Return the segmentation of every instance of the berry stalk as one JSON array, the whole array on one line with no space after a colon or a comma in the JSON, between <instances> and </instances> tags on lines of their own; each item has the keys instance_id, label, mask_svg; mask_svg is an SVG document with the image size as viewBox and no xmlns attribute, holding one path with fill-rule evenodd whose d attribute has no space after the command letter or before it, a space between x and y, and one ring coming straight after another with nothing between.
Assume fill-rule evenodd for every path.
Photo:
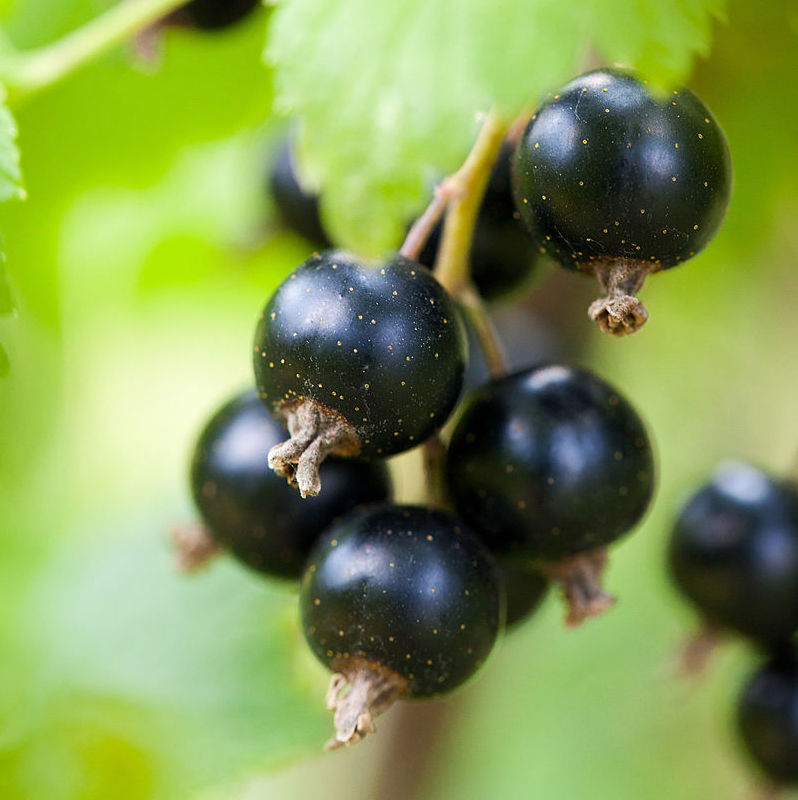
<instances>
[{"instance_id":1,"label":"berry stalk","mask_svg":"<svg viewBox=\"0 0 798 800\"><path fill-rule=\"evenodd\" d=\"M0 79L12 95L23 95L41 89L58 81L112 47L130 39L137 33L185 3L185 0L125 0L114 5L105 12L69 34L50 44L24 52L18 52L8 55L0 65Z\"/></svg>"},{"instance_id":2,"label":"berry stalk","mask_svg":"<svg viewBox=\"0 0 798 800\"><path fill-rule=\"evenodd\" d=\"M491 171L497 159L507 127L495 111L491 111L485 119L473 147L462 166L447 183L452 195L445 222L441 244L435 267L435 274L441 284L458 300L470 282L468 260L475 224Z\"/></svg>"}]
</instances>

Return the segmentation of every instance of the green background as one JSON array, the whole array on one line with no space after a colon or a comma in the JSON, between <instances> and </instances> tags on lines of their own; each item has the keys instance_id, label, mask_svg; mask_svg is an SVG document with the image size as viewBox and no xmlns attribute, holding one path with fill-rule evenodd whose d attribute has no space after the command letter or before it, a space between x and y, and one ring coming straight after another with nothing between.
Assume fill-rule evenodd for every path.
<instances>
[{"instance_id":1,"label":"green background","mask_svg":"<svg viewBox=\"0 0 798 800\"><path fill-rule=\"evenodd\" d=\"M29 200L0 207L0 222L17 313L0 317L0 339L10 355L11 374L0 383L0 798L45 800L163 798L411 798L634 798L684 800L737 796L757 778L735 741L731 718L736 690L755 657L738 642L724 646L701 681L675 680L675 652L696 621L668 585L662 562L668 528L678 501L723 458L746 458L781 473L795 468L798 449L798 246L794 222L798 206L798 113L792 81L798 67L798 13L786 3L732 0L727 23L717 23L710 59L698 63L689 83L712 109L728 134L735 167L735 193L725 227L710 248L688 265L651 279L643 294L652 319L640 335L617 342L594 331L583 312L594 287L547 266L532 289L532 307L559 309L550 326L585 363L619 386L644 415L656 442L662 482L646 523L614 551L606 584L622 598L613 611L575 631L563 629L560 604L551 596L537 618L507 637L477 679L444 703L396 708L379 722L380 734L349 751L320 755L331 721L322 704L326 676L304 651L291 587L263 582L223 559L192 580L176 575L165 536L171 524L192 519L184 473L197 428L221 400L250 381L250 340L256 315L275 283L308 254L307 244L277 230L263 187L263 169L283 123L271 120L271 76L261 60L267 12L220 36L169 30L158 62L146 64L120 49L55 85L14 104ZM91 0L0 2L7 35L21 48L47 43L97 13L105 5ZM400 478L401 497L416 500L412 453Z\"/></svg>"}]
</instances>

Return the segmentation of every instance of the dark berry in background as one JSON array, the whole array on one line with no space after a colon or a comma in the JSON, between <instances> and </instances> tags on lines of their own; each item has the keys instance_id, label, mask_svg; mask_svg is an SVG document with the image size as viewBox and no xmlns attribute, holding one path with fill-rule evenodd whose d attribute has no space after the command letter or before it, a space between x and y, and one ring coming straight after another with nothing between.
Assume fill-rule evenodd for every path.
<instances>
[{"instance_id":1,"label":"dark berry in background","mask_svg":"<svg viewBox=\"0 0 798 800\"><path fill-rule=\"evenodd\" d=\"M705 105L689 89L658 94L635 76L613 69L600 69L581 75L549 97L530 121L521 140L514 163L514 184L517 209L531 234L564 267L596 275L608 295L602 307L598 300L590 312L603 328L615 334L631 333L644 323L647 313L634 296L647 274L678 265L703 249L718 231L728 206L732 181L731 163L725 136Z\"/></svg>"},{"instance_id":2,"label":"dark berry in background","mask_svg":"<svg viewBox=\"0 0 798 800\"><path fill-rule=\"evenodd\" d=\"M493 306L489 311L490 320L501 342L509 371L516 371L559 358L566 346L561 341L560 332L549 326L536 309L517 304ZM481 349L471 326L466 318L469 347L469 357L465 374L464 387L466 391L473 390L490 380L490 374Z\"/></svg>"},{"instance_id":3,"label":"dark berry in background","mask_svg":"<svg viewBox=\"0 0 798 800\"><path fill-rule=\"evenodd\" d=\"M609 384L586 370L560 365L549 365L519 372L489 383L471 394L451 438L446 461L447 481L456 512L472 526L494 552L522 563L546 563L547 574L567 585L572 565L581 573L580 581L601 577L603 548L631 530L641 519L650 502L654 486L654 464L651 445L643 423L631 405ZM572 622L581 621L577 606L590 598L571 597ZM564 574L553 568L559 563L567 568ZM586 559L571 559L584 554Z\"/></svg>"},{"instance_id":4,"label":"dark berry in background","mask_svg":"<svg viewBox=\"0 0 798 800\"><path fill-rule=\"evenodd\" d=\"M204 30L214 30L226 28L242 20L261 5L261 0L191 0L174 13L175 20L182 24Z\"/></svg>"},{"instance_id":5,"label":"dark berry in background","mask_svg":"<svg viewBox=\"0 0 798 800\"><path fill-rule=\"evenodd\" d=\"M506 624L508 628L514 627L525 621L535 613L540 606L548 591L549 581L539 573L527 567L519 566L511 562L498 561L499 571L504 585L506 597Z\"/></svg>"},{"instance_id":6,"label":"dark berry in background","mask_svg":"<svg viewBox=\"0 0 798 800\"><path fill-rule=\"evenodd\" d=\"M526 235L520 222L513 198L511 183L511 159L515 148L509 143L504 143L489 180L475 226L469 259L471 277L482 297L491 300L507 294L525 283L531 276L539 258L539 243L534 242ZM434 265L442 234L443 221L434 229L418 260L430 268Z\"/></svg>"},{"instance_id":7,"label":"dark berry in background","mask_svg":"<svg viewBox=\"0 0 798 800\"><path fill-rule=\"evenodd\" d=\"M749 464L727 463L718 468L711 480L688 499L674 524L669 547L669 569L674 582L710 625L731 629L763 643L786 641L798 628L798 490L793 484L774 477Z\"/></svg>"},{"instance_id":8,"label":"dark berry in background","mask_svg":"<svg viewBox=\"0 0 798 800\"><path fill-rule=\"evenodd\" d=\"M301 585L300 601L303 631L314 654L335 673L330 692L338 733L335 743L351 743L372 730L371 718L399 697L428 698L451 691L471 676L486 659L496 639L503 619L503 589L496 567L485 547L466 527L446 513L421 507L384 505L352 513L330 529L312 551Z\"/></svg>"},{"instance_id":9,"label":"dark berry in background","mask_svg":"<svg viewBox=\"0 0 798 800\"><path fill-rule=\"evenodd\" d=\"M318 196L314 193L304 190L300 185L298 180L294 154L294 139L288 135L274 153L269 166L267 179L269 190L281 219L285 225L320 249L327 249L331 244L321 222Z\"/></svg>"},{"instance_id":10,"label":"dark berry in background","mask_svg":"<svg viewBox=\"0 0 798 800\"><path fill-rule=\"evenodd\" d=\"M311 257L284 280L265 307L256 330L254 360L256 384L264 404L285 419L293 438L269 457L275 469L298 484L303 495L320 491L314 468L327 453L349 456L389 456L420 444L445 422L458 398L462 386L466 353L466 336L459 312L446 292L425 267L400 256L383 264L366 263L347 253L329 252Z\"/></svg>"},{"instance_id":11,"label":"dark berry in background","mask_svg":"<svg viewBox=\"0 0 798 800\"><path fill-rule=\"evenodd\" d=\"M798 662L794 653L782 652L756 671L745 686L739 701L737 712L739 730L744 744L754 760L772 782L778 785L794 787L798 784Z\"/></svg>"},{"instance_id":12,"label":"dark berry in background","mask_svg":"<svg viewBox=\"0 0 798 800\"><path fill-rule=\"evenodd\" d=\"M196 505L211 538L241 561L256 570L271 576L298 579L308 553L323 530L339 517L360 504L386 501L391 495L390 477L385 463L330 459L320 467L325 486L325 495L304 500L267 466L268 450L283 440L287 433L260 401L255 391L249 390L238 395L219 409L207 423L196 444L191 467L191 486Z\"/></svg>"}]
</instances>

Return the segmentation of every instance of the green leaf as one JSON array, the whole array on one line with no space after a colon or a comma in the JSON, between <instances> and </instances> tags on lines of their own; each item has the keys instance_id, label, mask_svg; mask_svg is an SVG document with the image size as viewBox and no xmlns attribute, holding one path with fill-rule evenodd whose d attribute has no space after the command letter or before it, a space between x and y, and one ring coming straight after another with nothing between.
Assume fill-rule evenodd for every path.
<instances>
[{"instance_id":1,"label":"green leaf","mask_svg":"<svg viewBox=\"0 0 798 800\"><path fill-rule=\"evenodd\" d=\"M0 104L0 202L14 198L23 199L27 196L22 184L22 177L19 162L19 152L16 144L17 132L17 125L11 113L5 105Z\"/></svg>"},{"instance_id":2,"label":"green leaf","mask_svg":"<svg viewBox=\"0 0 798 800\"><path fill-rule=\"evenodd\" d=\"M5 350L1 344L0 346L0 379L7 377L10 371L10 362L7 354Z\"/></svg>"},{"instance_id":3,"label":"green leaf","mask_svg":"<svg viewBox=\"0 0 798 800\"><path fill-rule=\"evenodd\" d=\"M341 243L373 256L397 245L409 220L419 212L435 179L460 165L475 135L479 115L495 105L508 121L536 104L542 93L579 71L580 56L597 44L606 60L639 68L658 83L683 78L695 54L707 52L712 18L718 13L723 0L638 0L631 5L624 0L593 0L589 4L547 0L331 0L285 0L274 12L266 56L275 68L276 104L281 112L302 117L299 153L305 183L322 191L322 212L327 226Z\"/></svg>"},{"instance_id":4,"label":"green leaf","mask_svg":"<svg viewBox=\"0 0 798 800\"><path fill-rule=\"evenodd\" d=\"M684 83L696 56L706 57L710 50L713 23L724 16L725 0L668 0L661 2L646 0L593 0L593 37L596 45L608 62L619 63L632 67L662 86L670 87Z\"/></svg>"},{"instance_id":5,"label":"green leaf","mask_svg":"<svg viewBox=\"0 0 798 800\"><path fill-rule=\"evenodd\" d=\"M87 752L81 741L114 738L142 762L136 770L170 786L170 792L152 791L146 797L189 797L189 789L224 780L246 768L274 768L299 755L319 753L330 724L323 702L326 673L310 654L299 631L296 594L289 585L265 581L223 557L202 574L190 577L176 573L163 533L150 518L136 523L140 535L75 547L46 573L22 628L38 634L37 662L47 667L32 673L28 690L45 712L41 720L28 720L28 734L20 739L20 756L26 760L58 741L57 749L39 769L45 775L55 773L59 759L70 765L56 774L96 775L98 752ZM113 787L111 774L108 786L90 797L140 797L124 787ZM63 732L80 728L80 737L70 742ZM37 785L31 796L53 796ZM74 787L65 797L86 797Z\"/></svg>"}]
</instances>

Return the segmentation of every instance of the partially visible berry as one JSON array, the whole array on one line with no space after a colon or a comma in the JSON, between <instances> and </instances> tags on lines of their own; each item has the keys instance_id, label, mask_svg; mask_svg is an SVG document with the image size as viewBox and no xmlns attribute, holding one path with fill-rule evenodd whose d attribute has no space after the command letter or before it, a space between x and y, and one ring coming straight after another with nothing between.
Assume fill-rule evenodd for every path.
<instances>
[{"instance_id":1,"label":"partially visible berry","mask_svg":"<svg viewBox=\"0 0 798 800\"><path fill-rule=\"evenodd\" d=\"M353 743L374 730L372 718L401 698L428 698L449 692L469 678L487 658L499 633L503 616L503 591L496 567L484 546L471 532L449 514L420 507L383 505L353 513L328 530L311 553L301 585L300 604L303 630L313 653L334 673L327 702L335 714L336 737L327 746L334 747Z\"/></svg>"},{"instance_id":2,"label":"partially visible berry","mask_svg":"<svg viewBox=\"0 0 798 800\"><path fill-rule=\"evenodd\" d=\"M308 553L322 532L339 517L359 505L386 501L391 495L390 477L385 463L330 459L320 468L326 488L323 496L304 500L267 466L268 451L285 437L285 431L260 401L256 392L249 390L238 395L221 407L206 424L196 444L191 466L191 489L207 533L206 540L227 550L243 563L264 574L298 580Z\"/></svg>"},{"instance_id":3,"label":"partially visible berry","mask_svg":"<svg viewBox=\"0 0 798 800\"><path fill-rule=\"evenodd\" d=\"M798 661L794 653L782 652L756 671L745 686L739 701L737 713L739 730L743 741L750 754L769 779L778 785L788 787L798 786Z\"/></svg>"},{"instance_id":4,"label":"partially visible berry","mask_svg":"<svg viewBox=\"0 0 798 800\"><path fill-rule=\"evenodd\" d=\"M669 545L669 571L678 588L692 603L710 626L733 630L762 643L771 644L789 640L798 629L798 488L745 463L726 463L718 468L710 481L695 492L686 502L675 523Z\"/></svg>"},{"instance_id":5,"label":"partially visible berry","mask_svg":"<svg viewBox=\"0 0 798 800\"><path fill-rule=\"evenodd\" d=\"M299 183L294 158L293 138L287 136L275 153L270 163L267 177L269 190L282 220L286 226L306 239L319 249L327 249L331 243L323 227L320 216L318 195L303 189Z\"/></svg>"},{"instance_id":6,"label":"partially visible berry","mask_svg":"<svg viewBox=\"0 0 798 800\"><path fill-rule=\"evenodd\" d=\"M244 19L260 5L260 0L192 0L175 11L173 16L178 23L204 30L217 30L229 27Z\"/></svg>"},{"instance_id":7,"label":"partially visible berry","mask_svg":"<svg viewBox=\"0 0 798 800\"><path fill-rule=\"evenodd\" d=\"M561 583L569 606L569 625L605 610L613 598L601 591L600 579L606 560L605 547L631 530L640 521L649 504L654 489L654 460L645 426L629 403L612 387L589 371L553 364L521 372L493 381L471 395L450 441L446 464L447 482L456 510L497 554L538 566L548 577Z\"/></svg>"},{"instance_id":8,"label":"partially visible berry","mask_svg":"<svg viewBox=\"0 0 798 800\"><path fill-rule=\"evenodd\" d=\"M539 257L539 244L532 241L524 232L514 203L511 184L510 169L514 147L509 143L504 143L488 183L474 230L469 259L471 277L481 296L491 301L516 289L525 283L532 275ZM420 262L430 267L434 265L441 239L443 226L442 221L434 229L419 257Z\"/></svg>"},{"instance_id":9,"label":"partially visible berry","mask_svg":"<svg viewBox=\"0 0 798 800\"><path fill-rule=\"evenodd\" d=\"M530 121L519 145L514 165L514 184L517 209L533 237L564 267L595 275L607 296L591 305L589 313L603 331L622 336L637 331L645 322L649 314L636 296L647 275L683 263L704 248L717 232L727 211L733 175L725 136L707 108L691 91L684 89L659 96L637 77L615 69L599 69L579 76L548 98Z\"/></svg>"},{"instance_id":10,"label":"partially visible berry","mask_svg":"<svg viewBox=\"0 0 798 800\"><path fill-rule=\"evenodd\" d=\"M541 604L547 593L550 582L538 572L530 568L502 560L498 562L500 574L504 584L506 596L506 625L508 629L516 626L523 622L535 613Z\"/></svg>"},{"instance_id":11,"label":"partially visible berry","mask_svg":"<svg viewBox=\"0 0 798 800\"><path fill-rule=\"evenodd\" d=\"M303 496L320 492L318 466L327 454L346 456L387 456L407 450L421 443L448 419L462 388L467 343L459 312L445 290L423 266L400 256L383 264L370 264L346 253L333 251L313 256L288 276L265 306L255 333L254 363L257 388L264 403L283 418L291 434L290 440L270 451L269 462L273 469L299 487Z\"/></svg>"}]
</instances>

